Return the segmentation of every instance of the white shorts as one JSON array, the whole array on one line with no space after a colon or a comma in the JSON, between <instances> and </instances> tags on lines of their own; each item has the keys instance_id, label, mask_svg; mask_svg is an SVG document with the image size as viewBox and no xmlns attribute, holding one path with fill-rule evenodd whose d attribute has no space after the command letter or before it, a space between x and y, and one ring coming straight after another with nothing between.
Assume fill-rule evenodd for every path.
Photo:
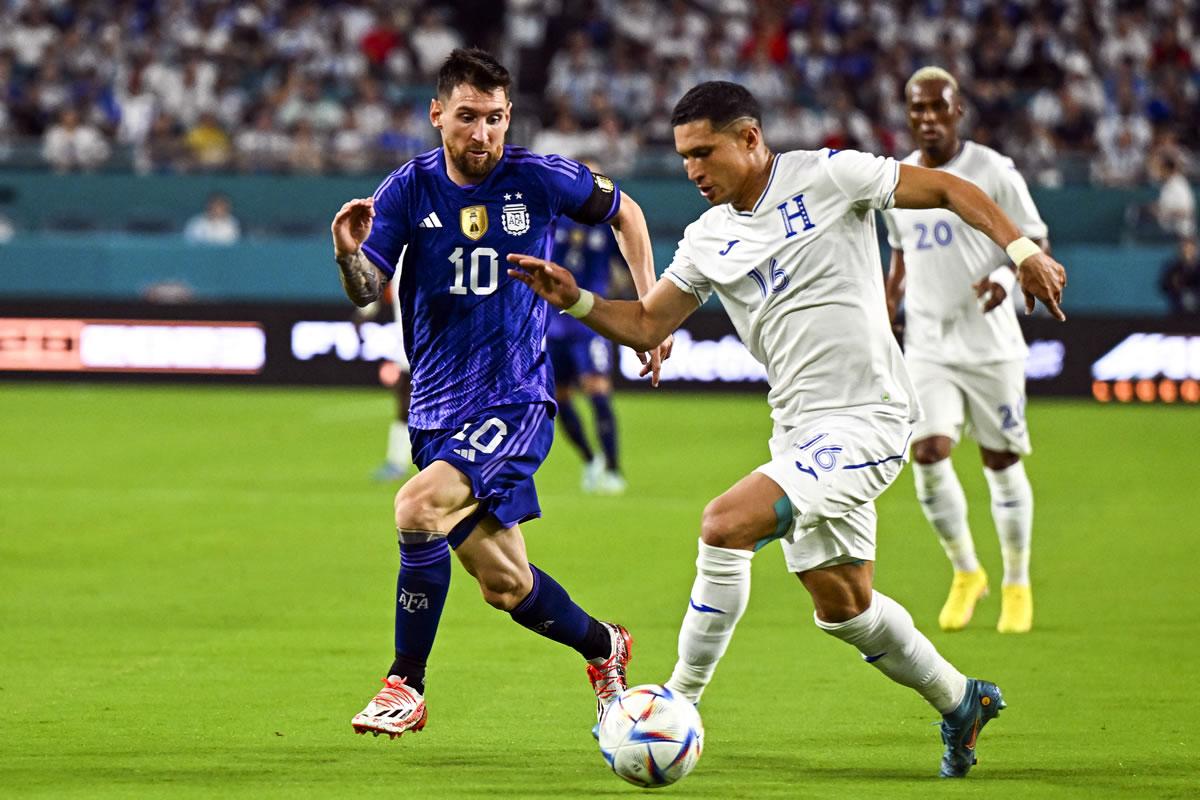
<instances>
[{"instance_id":1,"label":"white shorts","mask_svg":"<svg viewBox=\"0 0 1200 800\"><path fill-rule=\"evenodd\" d=\"M945 436L957 443L964 433L989 450L1027 455L1032 451L1025 419L1026 402L1024 364L1022 359L978 365L947 365L919 359L911 359L906 363L925 416L915 427L914 440L919 441L934 436Z\"/></svg>"},{"instance_id":2,"label":"white shorts","mask_svg":"<svg viewBox=\"0 0 1200 800\"><path fill-rule=\"evenodd\" d=\"M794 517L781 542L789 572L801 572L823 566L857 560L875 560L876 514L873 501L897 478L906 459L912 429L908 421L892 414L865 412L828 414L796 427L777 426L770 442L772 460L756 469L781 486L791 503Z\"/></svg>"}]
</instances>

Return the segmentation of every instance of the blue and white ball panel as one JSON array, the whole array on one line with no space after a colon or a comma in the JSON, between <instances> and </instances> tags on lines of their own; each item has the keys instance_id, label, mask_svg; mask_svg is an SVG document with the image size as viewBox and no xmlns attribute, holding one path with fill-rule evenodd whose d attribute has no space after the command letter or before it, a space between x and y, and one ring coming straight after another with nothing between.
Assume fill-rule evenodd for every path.
<instances>
[{"instance_id":1,"label":"blue and white ball panel","mask_svg":"<svg viewBox=\"0 0 1200 800\"><path fill-rule=\"evenodd\" d=\"M782 534L781 542L789 571L802 572L841 559L874 561L877 518L873 501L897 478L907 458L912 427L906 419L889 412L862 411L827 414L795 427L777 426L769 444L772 460L756 469L782 487L792 506L792 525Z\"/></svg>"},{"instance_id":2,"label":"blue and white ball panel","mask_svg":"<svg viewBox=\"0 0 1200 800\"><path fill-rule=\"evenodd\" d=\"M703 727L698 713L691 703L662 686L646 685L629 688L623 692L606 707L599 725L600 752L616 774L634 785L652 788L671 784L686 776L694 767L703 749Z\"/></svg>"},{"instance_id":3,"label":"blue and white ball panel","mask_svg":"<svg viewBox=\"0 0 1200 800\"><path fill-rule=\"evenodd\" d=\"M553 441L555 407L551 402L503 405L484 409L474 414L457 429L410 429L415 464L422 470L435 461L445 461L467 476L483 513L491 514L506 528L541 515L533 475L545 459Z\"/></svg>"}]
</instances>

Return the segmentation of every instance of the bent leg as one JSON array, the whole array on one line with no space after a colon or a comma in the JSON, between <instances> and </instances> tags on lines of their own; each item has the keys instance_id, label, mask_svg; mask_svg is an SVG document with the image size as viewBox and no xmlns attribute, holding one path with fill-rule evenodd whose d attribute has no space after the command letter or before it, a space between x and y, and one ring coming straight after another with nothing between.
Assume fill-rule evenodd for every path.
<instances>
[{"instance_id":1,"label":"bent leg","mask_svg":"<svg viewBox=\"0 0 1200 800\"><path fill-rule=\"evenodd\" d=\"M603 661L612 654L613 643L609 628L585 612L553 578L528 561L523 537L518 526L505 528L490 515L483 518L456 552L464 567L478 581L485 601L494 607L508 612L515 622L542 636L573 648L589 661Z\"/></svg>"},{"instance_id":2,"label":"bent leg","mask_svg":"<svg viewBox=\"0 0 1200 800\"><path fill-rule=\"evenodd\" d=\"M606 469L614 474L619 472L616 419L612 404L612 382L606 375L589 373L581 376L581 387L588 396L593 408L596 434L605 458Z\"/></svg>"},{"instance_id":3,"label":"bent leg","mask_svg":"<svg viewBox=\"0 0 1200 800\"><path fill-rule=\"evenodd\" d=\"M914 480L918 501L927 520L938 536L945 553L957 572L975 572L979 567L967 518L968 508L964 491L949 458L953 441L947 436L931 436L915 442L912 449L914 464Z\"/></svg>"},{"instance_id":4,"label":"bent leg","mask_svg":"<svg viewBox=\"0 0 1200 800\"><path fill-rule=\"evenodd\" d=\"M785 533L792 521L791 505L779 485L761 473L755 472L745 477L726 492L708 504L703 513L697 561L697 574L679 635L678 660L667 686L696 703L711 679L717 664L727 649L734 630L747 605L750 591L750 562L758 546Z\"/></svg>"},{"instance_id":5,"label":"bent leg","mask_svg":"<svg viewBox=\"0 0 1200 800\"><path fill-rule=\"evenodd\" d=\"M406 684L423 693L426 664L434 642L450 584L450 551L446 537L456 522L467 517L476 504L465 475L444 462L434 462L415 476L397 492L394 507L400 553L400 567L397 579L394 639L395 658L387 674L405 679Z\"/></svg>"},{"instance_id":6,"label":"bent leg","mask_svg":"<svg viewBox=\"0 0 1200 800\"><path fill-rule=\"evenodd\" d=\"M989 450L981 447L984 463L984 473L990 489L992 515L1000 542L1004 566L1001 613L996 629L1003 633L1025 633L1032 629L1033 605L1029 567L1031 554L1032 525L1034 505L1032 489L1020 457L1015 453Z\"/></svg>"},{"instance_id":7,"label":"bent leg","mask_svg":"<svg viewBox=\"0 0 1200 800\"><path fill-rule=\"evenodd\" d=\"M866 661L895 682L915 690L943 715L956 710L966 693L967 678L941 656L929 640L915 628L912 618L905 609L889 597L872 589L873 562L839 564L798 573L798 577L812 597L814 605L814 622L824 631L856 647Z\"/></svg>"}]
</instances>

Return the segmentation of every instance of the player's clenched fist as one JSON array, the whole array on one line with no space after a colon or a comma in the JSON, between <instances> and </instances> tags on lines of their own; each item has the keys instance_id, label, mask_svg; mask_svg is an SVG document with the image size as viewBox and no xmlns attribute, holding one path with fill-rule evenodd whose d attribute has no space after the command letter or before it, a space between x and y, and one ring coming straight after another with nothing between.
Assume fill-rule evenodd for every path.
<instances>
[{"instance_id":1,"label":"player's clenched fist","mask_svg":"<svg viewBox=\"0 0 1200 800\"><path fill-rule=\"evenodd\" d=\"M350 200L344 204L335 216L331 226L335 255L347 255L358 251L370 232L375 214L373 197Z\"/></svg>"}]
</instances>

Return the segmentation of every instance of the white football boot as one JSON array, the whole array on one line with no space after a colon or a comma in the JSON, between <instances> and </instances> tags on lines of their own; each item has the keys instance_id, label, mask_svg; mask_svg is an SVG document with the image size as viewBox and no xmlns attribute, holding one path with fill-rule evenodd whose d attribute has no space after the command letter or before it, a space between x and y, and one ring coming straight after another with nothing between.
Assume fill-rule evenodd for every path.
<instances>
[{"instance_id":1,"label":"white football boot","mask_svg":"<svg viewBox=\"0 0 1200 800\"><path fill-rule=\"evenodd\" d=\"M364 710L353 717L352 726L357 734L371 733L376 736L383 733L393 739L408 731L420 731L425 727L427 719L426 704L421 694L414 688L408 686L403 679L396 676L390 676L384 680L385 686L368 704Z\"/></svg>"}]
</instances>

